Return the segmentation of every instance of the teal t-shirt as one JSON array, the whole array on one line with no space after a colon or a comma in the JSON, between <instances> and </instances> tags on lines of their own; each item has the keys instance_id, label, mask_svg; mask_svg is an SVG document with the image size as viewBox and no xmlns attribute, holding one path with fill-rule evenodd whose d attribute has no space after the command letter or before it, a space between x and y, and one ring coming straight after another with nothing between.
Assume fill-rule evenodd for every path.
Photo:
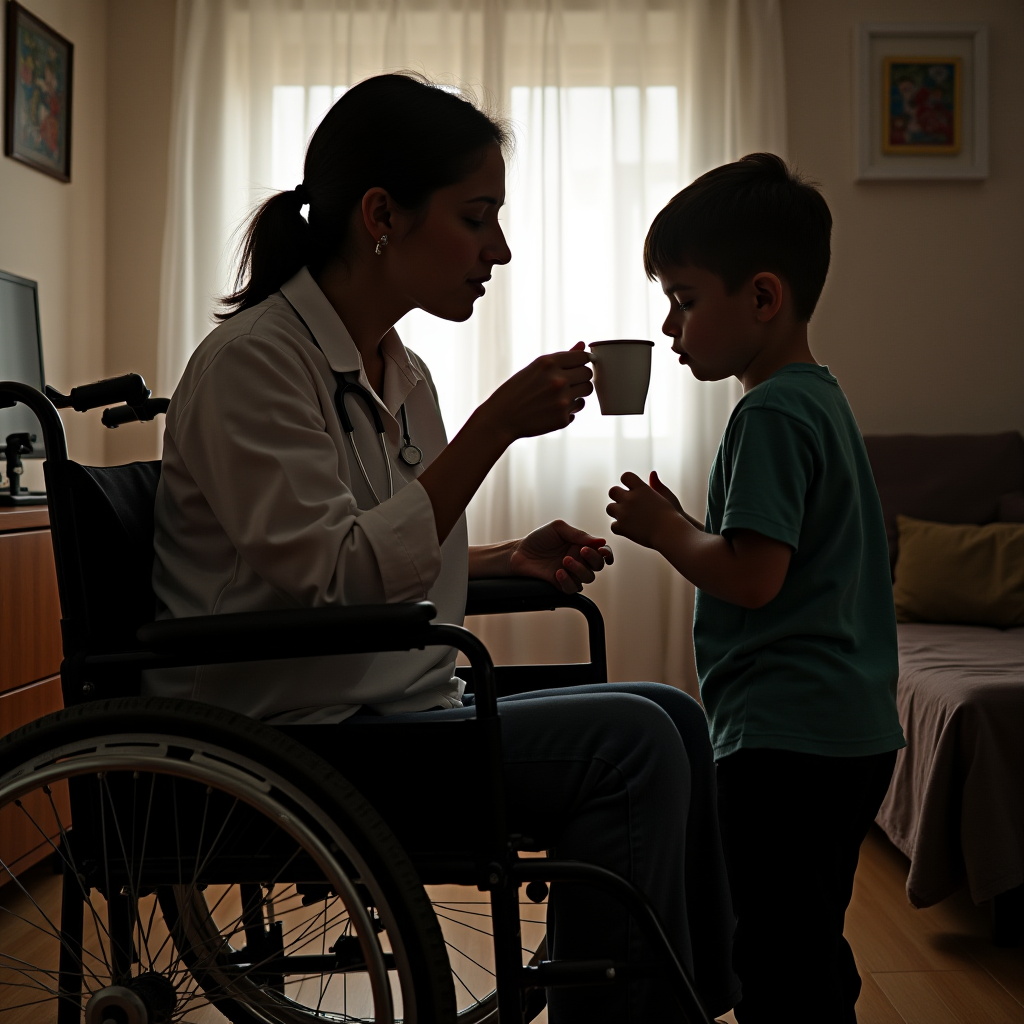
<instances>
[{"instance_id":1,"label":"teal t-shirt","mask_svg":"<svg viewBox=\"0 0 1024 1024\"><path fill-rule=\"evenodd\" d=\"M864 756L896 749L905 744L895 705L898 664L896 626L886 537L881 508L862 437L844 393L827 367L801 363L788 365L744 395L732 413L710 474L705 530L717 534L744 527L792 546L793 555L781 592L766 605L753 611L697 591L694 619L694 643L702 699L709 718L716 759L744 748L774 748L831 756Z\"/></svg>"}]
</instances>

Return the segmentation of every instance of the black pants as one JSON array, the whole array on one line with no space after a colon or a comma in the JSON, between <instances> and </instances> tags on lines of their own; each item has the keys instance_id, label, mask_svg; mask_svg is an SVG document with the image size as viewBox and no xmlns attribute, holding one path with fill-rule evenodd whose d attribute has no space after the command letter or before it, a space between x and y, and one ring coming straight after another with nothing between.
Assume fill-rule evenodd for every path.
<instances>
[{"instance_id":1,"label":"black pants","mask_svg":"<svg viewBox=\"0 0 1024 1024\"><path fill-rule=\"evenodd\" d=\"M853 1024L861 983L851 949L842 934L862 842L888 788L895 762L896 751L864 757L827 757L774 749L745 749L719 760L717 771L720 822L737 923L733 963L744 989L735 1015L742 1024L806 1021Z\"/></svg>"}]
</instances>

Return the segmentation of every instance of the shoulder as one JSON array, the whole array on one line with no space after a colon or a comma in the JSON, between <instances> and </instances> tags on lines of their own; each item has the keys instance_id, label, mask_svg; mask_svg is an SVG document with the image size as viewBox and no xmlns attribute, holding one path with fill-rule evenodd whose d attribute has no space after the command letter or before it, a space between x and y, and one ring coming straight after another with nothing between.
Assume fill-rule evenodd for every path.
<instances>
[{"instance_id":1,"label":"shoulder","mask_svg":"<svg viewBox=\"0 0 1024 1024\"><path fill-rule=\"evenodd\" d=\"M805 367L801 365L786 368L747 392L736 405L732 420L737 421L742 417L752 417L780 423L786 422L817 432L825 421L834 419L839 405L846 406L845 397L837 381L825 367L809 364Z\"/></svg>"},{"instance_id":2,"label":"shoulder","mask_svg":"<svg viewBox=\"0 0 1024 1024\"><path fill-rule=\"evenodd\" d=\"M235 315L215 328L194 351L171 401L180 411L193 399L198 391L210 386L227 389L238 389L251 393L278 387L284 379L304 387L315 383L314 374L320 369L317 364L323 359L304 323L287 301L278 293L255 306Z\"/></svg>"},{"instance_id":3,"label":"shoulder","mask_svg":"<svg viewBox=\"0 0 1024 1024\"><path fill-rule=\"evenodd\" d=\"M734 465L741 459L744 464L783 461L792 463L796 460L811 468L819 462L822 451L822 432L829 429L818 405L820 401L812 392L818 385L801 379L809 374L779 374L758 385L743 395L734 408L723 436L721 453L727 465Z\"/></svg>"},{"instance_id":4,"label":"shoulder","mask_svg":"<svg viewBox=\"0 0 1024 1024\"><path fill-rule=\"evenodd\" d=\"M757 407L784 411L795 411L819 405L824 400L841 393L838 382L825 366L814 364L793 364L783 368L767 380L753 388L741 399L741 403Z\"/></svg>"}]
</instances>

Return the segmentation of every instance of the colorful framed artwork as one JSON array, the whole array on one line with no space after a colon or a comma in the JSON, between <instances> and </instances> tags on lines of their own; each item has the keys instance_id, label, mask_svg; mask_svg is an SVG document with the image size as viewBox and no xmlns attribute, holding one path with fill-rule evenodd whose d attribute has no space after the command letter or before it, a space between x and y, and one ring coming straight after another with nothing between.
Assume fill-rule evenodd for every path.
<instances>
[{"instance_id":1,"label":"colorful framed artwork","mask_svg":"<svg viewBox=\"0 0 1024 1024\"><path fill-rule=\"evenodd\" d=\"M883 99L882 126L882 149L884 153L907 154L957 154L961 146L961 94L962 60L959 56L925 57L886 56L883 61L882 95Z\"/></svg>"},{"instance_id":2,"label":"colorful framed artwork","mask_svg":"<svg viewBox=\"0 0 1024 1024\"><path fill-rule=\"evenodd\" d=\"M13 0L8 0L6 23L5 82L5 155L65 182L70 181L73 44Z\"/></svg>"},{"instance_id":3,"label":"colorful framed artwork","mask_svg":"<svg viewBox=\"0 0 1024 1024\"><path fill-rule=\"evenodd\" d=\"M987 32L984 25L876 24L859 26L857 73L857 179L980 179L988 176L987 64Z\"/></svg>"}]
</instances>

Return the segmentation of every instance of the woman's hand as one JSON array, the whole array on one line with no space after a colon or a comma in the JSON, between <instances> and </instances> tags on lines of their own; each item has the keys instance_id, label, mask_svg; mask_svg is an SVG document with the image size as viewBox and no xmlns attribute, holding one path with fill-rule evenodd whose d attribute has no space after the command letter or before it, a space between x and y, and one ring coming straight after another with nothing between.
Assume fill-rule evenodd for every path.
<instances>
[{"instance_id":1,"label":"woman's hand","mask_svg":"<svg viewBox=\"0 0 1024 1024\"><path fill-rule=\"evenodd\" d=\"M596 573L613 562L613 554L603 538L593 536L560 520L555 520L539 528L520 540L512 543L508 565L510 575L532 576L553 584L566 593L579 593L584 585L593 582Z\"/></svg>"},{"instance_id":2,"label":"woman's hand","mask_svg":"<svg viewBox=\"0 0 1024 1024\"><path fill-rule=\"evenodd\" d=\"M583 407L585 397L593 391L590 358L581 341L572 350L542 356L501 385L470 417L456 436L418 479L431 501L438 541L443 543L487 474L509 446L518 438L539 435L566 427Z\"/></svg>"},{"instance_id":3,"label":"woman's hand","mask_svg":"<svg viewBox=\"0 0 1024 1024\"><path fill-rule=\"evenodd\" d=\"M571 350L543 355L515 374L488 398L478 411L509 444L520 438L540 435L565 428L585 406L585 397L593 392L593 372L587 364L591 360L582 341Z\"/></svg>"}]
</instances>

